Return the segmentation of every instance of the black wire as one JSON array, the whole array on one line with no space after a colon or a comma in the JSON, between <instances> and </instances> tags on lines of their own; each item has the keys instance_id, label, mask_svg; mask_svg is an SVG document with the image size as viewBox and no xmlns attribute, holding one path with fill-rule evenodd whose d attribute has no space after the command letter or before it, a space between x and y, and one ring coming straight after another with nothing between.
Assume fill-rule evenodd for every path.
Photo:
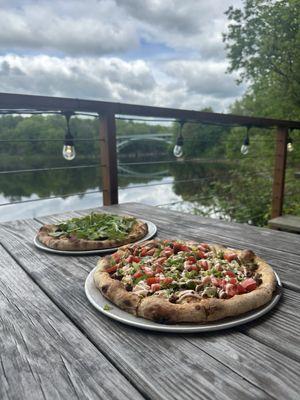
<instances>
[{"instance_id":1,"label":"black wire","mask_svg":"<svg viewBox=\"0 0 300 400\"><path fill-rule=\"evenodd\" d=\"M83 165L73 166L65 167L67 166L57 167L44 168L28 169L18 170L0 171L0 173L1 175L6 174L13 174L35 172L41 172L57 170L69 170L81 168L88 168L103 167L103 165L95 164L93 165Z\"/></svg>"}]
</instances>

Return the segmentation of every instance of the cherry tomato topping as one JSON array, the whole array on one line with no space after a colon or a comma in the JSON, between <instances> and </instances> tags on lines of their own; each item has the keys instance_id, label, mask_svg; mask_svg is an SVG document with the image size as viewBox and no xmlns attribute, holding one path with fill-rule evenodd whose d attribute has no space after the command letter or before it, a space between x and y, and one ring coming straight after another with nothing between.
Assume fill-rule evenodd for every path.
<instances>
[{"instance_id":1,"label":"cherry tomato topping","mask_svg":"<svg viewBox=\"0 0 300 400\"><path fill-rule=\"evenodd\" d=\"M200 250L198 250L197 255L198 257L202 259L202 258L206 258L207 257L205 253L206 252L204 252Z\"/></svg>"},{"instance_id":2,"label":"cherry tomato topping","mask_svg":"<svg viewBox=\"0 0 300 400\"><path fill-rule=\"evenodd\" d=\"M134 280L135 279L139 278L143 276L143 272L140 270L136 271L133 275Z\"/></svg>"},{"instance_id":3,"label":"cherry tomato topping","mask_svg":"<svg viewBox=\"0 0 300 400\"><path fill-rule=\"evenodd\" d=\"M200 246L204 247L206 250L210 250L210 248L208 244L206 243L200 243Z\"/></svg>"},{"instance_id":4,"label":"cherry tomato topping","mask_svg":"<svg viewBox=\"0 0 300 400\"><path fill-rule=\"evenodd\" d=\"M230 278L229 283L232 284L236 284L237 283L237 279L235 278Z\"/></svg>"},{"instance_id":5,"label":"cherry tomato topping","mask_svg":"<svg viewBox=\"0 0 300 400\"><path fill-rule=\"evenodd\" d=\"M202 269L207 270L208 270L209 266L208 262L205 260L201 260L200 264L201 264Z\"/></svg>"},{"instance_id":6,"label":"cherry tomato topping","mask_svg":"<svg viewBox=\"0 0 300 400\"><path fill-rule=\"evenodd\" d=\"M196 261L195 257L193 256L189 256L188 255L187 260L193 263L197 262Z\"/></svg>"},{"instance_id":7,"label":"cherry tomato topping","mask_svg":"<svg viewBox=\"0 0 300 400\"><path fill-rule=\"evenodd\" d=\"M133 261L134 256L132 255L130 255L125 261L128 263L132 263Z\"/></svg>"},{"instance_id":8,"label":"cherry tomato topping","mask_svg":"<svg viewBox=\"0 0 300 400\"><path fill-rule=\"evenodd\" d=\"M161 285L158 283L154 283L156 284L152 284L151 287L151 291L153 292L157 291L161 289Z\"/></svg>"},{"instance_id":9,"label":"cherry tomato topping","mask_svg":"<svg viewBox=\"0 0 300 400\"><path fill-rule=\"evenodd\" d=\"M132 262L139 263L141 261L140 257L134 256L132 258Z\"/></svg>"},{"instance_id":10,"label":"cherry tomato topping","mask_svg":"<svg viewBox=\"0 0 300 400\"><path fill-rule=\"evenodd\" d=\"M221 286L222 280L219 278L214 277L216 276L211 276L211 283L215 286Z\"/></svg>"},{"instance_id":11,"label":"cherry tomato topping","mask_svg":"<svg viewBox=\"0 0 300 400\"><path fill-rule=\"evenodd\" d=\"M235 285L228 283L225 287L226 294L230 297L232 297L237 294L237 289Z\"/></svg>"},{"instance_id":12,"label":"cherry tomato topping","mask_svg":"<svg viewBox=\"0 0 300 400\"><path fill-rule=\"evenodd\" d=\"M173 278L169 277L165 277L167 278L164 278L160 281L164 284L169 284L173 282Z\"/></svg>"},{"instance_id":13,"label":"cherry tomato topping","mask_svg":"<svg viewBox=\"0 0 300 400\"><path fill-rule=\"evenodd\" d=\"M114 260L118 263L120 262L120 255L118 253L114 253L112 256Z\"/></svg>"},{"instance_id":14,"label":"cherry tomato topping","mask_svg":"<svg viewBox=\"0 0 300 400\"><path fill-rule=\"evenodd\" d=\"M240 283L247 292L249 292L255 289L256 289L257 285L256 281L252 278L247 278L247 279Z\"/></svg>"},{"instance_id":15,"label":"cherry tomato topping","mask_svg":"<svg viewBox=\"0 0 300 400\"><path fill-rule=\"evenodd\" d=\"M240 294L246 293L246 289L240 284L238 284L237 287L237 293Z\"/></svg>"},{"instance_id":16,"label":"cherry tomato topping","mask_svg":"<svg viewBox=\"0 0 300 400\"><path fill-rule=\"evenodd\" d=\"M190 265L192 264L189 265L186 267L187 271L198 271L199 269L197 265Z\"/></svg>"},{"instance_id":17,"label":"cherry tomato topping","mask_svg":"<svg viewBox=\"0 0 300 400\"><path fill-rule=\"evenodd\" d=\"M160 278L158 277L150 277L146 279L147 284L151 286L153 284L159 283L160 282Z\"/></svg>"},{"instance_id":18,"label":"cherry tomato topping","mask_svg":"<svg viewBox=\"0 0 300 400\"><path fill-rule=\"evenodd\" d=\"M232 278L235 278L235 275L233 271L228 270L228 271L225 272L225 276L226 275Z\"/></svg>"},{"instance_id":19,"label":"cherry tomato topping","mask_svg":"<svg viewBox=\"0 0 300 400\"><path fill-rule=\"evenodd\" d=\"M224 254L224 259L228 261L228 262L232 262L230 261L237 259L237 254L233 253L229 253L231 254Z\"/></svg>"},{"instance_id":20,"label":"cherry tomato topping","mask_svg":"<svg viewBox=\"0 0 300 400\"><path fill-rule=\"evenodd\" d=\"M141 250L141 254L140 252L141 257L142 257L146 256L147 252L149 249L148 248L144 248Z\"/></svg>"},{"instance_id":21,"label":"cherry tomato topping","mask_svg":"<svg viewBox=\"0 0 300 400\"><path fill-rule=\"evenodd\" d=\"M117 265L113 266L105 270L106 272L111 273L116 272L117 268Z\"/></svg>"}]
</instances>

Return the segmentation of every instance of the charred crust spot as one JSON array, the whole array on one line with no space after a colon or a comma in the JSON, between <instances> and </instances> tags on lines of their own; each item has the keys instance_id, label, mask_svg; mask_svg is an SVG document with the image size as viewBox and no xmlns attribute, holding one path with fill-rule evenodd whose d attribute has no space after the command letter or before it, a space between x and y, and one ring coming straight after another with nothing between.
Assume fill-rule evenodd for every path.
<instances>
[{"instance_id":1,"label":"charred crust spot","mask_svg":"<svg viewBox=\"0 0 300 400\"><path fill-rule=\"evenodd\" d=\"M128 307L132 306L132 304L130 300L126 299L123 301L123 304Z\"/></svg>"},{"instance_id":2,"label":"charred crust spot","mask_svg":"<svg viewBox=\"0 0 300 400\"><path fill-rule=\"evenodd\" d=\"M202 307L198 304L195 306L195 310L200 311Z\"/></svg>"},{"instance_id":3,"label":"charred crust spot","mask_svg":"<svg viewBox=\"0 0 300 400\"><path fill-rule=\"evenodd\" d=\"M109 289L109 285L107 284L106 284L102 286L101 289L103 293L107 293L108 289Z\"/></svg>"}]
</instances>

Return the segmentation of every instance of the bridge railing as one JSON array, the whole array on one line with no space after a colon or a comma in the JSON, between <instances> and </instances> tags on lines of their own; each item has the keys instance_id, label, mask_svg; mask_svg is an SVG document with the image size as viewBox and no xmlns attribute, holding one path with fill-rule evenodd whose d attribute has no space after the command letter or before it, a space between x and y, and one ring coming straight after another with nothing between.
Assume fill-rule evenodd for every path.
<instances>
[{"instance_id":1,"label":"bridge railing","mask_svg":"<svg viewBox=\"0 0 300 400\"><path fill-rule=\"evenodd\" d=\"M99 101L68 98L39 96L15 94L0 93L0 113L16 110L26 112L34 111L47 112L72 112L97 113L100 117L99 135L102 176L103 200L104 205L118 204L117 144L116 135L116 116L125 116L169 119L191 121L206 124L219 124L230 126L234 125L247 127L276 128L276 144L274 156L274 167L272 197L272 218L282 215L287 151L288 129L300 129L300 121L293 121L242 116L236 115L158 107Z\"/></svg>"}]
</instances>

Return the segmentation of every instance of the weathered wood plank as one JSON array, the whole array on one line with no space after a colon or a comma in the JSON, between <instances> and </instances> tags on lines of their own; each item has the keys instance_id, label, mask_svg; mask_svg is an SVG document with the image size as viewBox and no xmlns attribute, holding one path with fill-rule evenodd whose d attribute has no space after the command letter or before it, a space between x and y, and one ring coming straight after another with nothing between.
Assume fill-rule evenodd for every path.
<instances>
[{"instance_id":1,"label":"weathered wood plank","mask_svg":"<svg viewBox=\"0 0 300 400\"><path fill-rule=\"evenodd\" d=\"M83 257L79 258L54 256L32 250L31 239L39 224L27 221L21 224L17 222L5 227L5 233L2 237L3 243L10 251L14 251L19 262L43 289L47 294L85 333L110 360L114 362L129 380L136 383L141 392L152 399L188 399L192 396L202 399L216 396L221 399L239 399L249 394L254 398L270 398L265 392L257 388L216 360L202 352L195 353L195 347L182 338L169 335L160 335L133 329L110 320L96 312L90 305L85 296L83 286L87 274L85 269L89 263L91 269L98 257Z\"/></svg>"},{"instance_id":2,"label":"weathered wood plank","mask_svg":"<svg viewBox=\"0 0 300 400\"><path fill-rule=\"evenodd\" d=\"M152 398L189 398L193 396L200 398L239 398L246 397L267 398L274 395L273 389L268 389L270 379L274 379L275 388L278 378L283 389L288 390L285 386L285 380L289 381L291 399L295 393L294 377L285 376L281 378L275 375L267 378L268 385L261 385L261 374L268 373L264 368L264 358L254 360L260 367L254 371L250 378L248 371L254 361L250 360L249 367L245 366L240 372L238 367L233 372L229 354L228 367L224 368L226 358L216 362L214 355L208 356L205 350L201 348L197 350L198 343L188 343L186 339L171 335L161 335L149 332L138 331L109 320L92 309L88 304L83 291L83 284L87 271L93 267L98 257L83 257L79 258L55 256L40 252L32 251L31 239L39 225L31 221L21 224L16 223L3 225L5 233L2 239L7 247L12 250L11 242L15 237L14 246L17 258L38 283L47 293L81 328L101 350L104 354L108 354L111 360L118 363L120 369L130 380L138 381L139 389ZM267 354L271 349L251 338L239 333L236 340L233 332L233 338L229 340L226 346L233 346L239 353L244 345L243 359L246 360L251 347L262 348L262 354ZM294 362L281 353L273 352L274 364L279 372L282 368L282 358L287 362ZM215 333L210 335L212 347L223 333ZM263 386L260 392L253 394L253 386ZM296 372L299 367L297 362L293 365ZM157 380L161 383L159 392L156 384ZM165 371L161 377L160 370Z\"/></svg>"},{"instance_id":3,"label":"weathered wood plank","mask_svg":"<svg viewBox=\"0 0 300 400\"><path fill-rule=\"evenodd\" d=\"M294 232L300 232L300 217L298 216L289 215L285 215L283 216L277 217L270 220L268 222L269 227L273 229L278 229L283 231Z\"/></svg>"},{"instance_id":4,"label":"weathered wood plank","mask_svg":"<svg viewBox=\"0 0 300 400\"><path fill-rule=\"evenodd\" d=\"M0 338L0 399L36 400L41 399L143 399L141 395L72 323L29 277L4 249L0 244Z\"/></svg>"}]
</instances>

